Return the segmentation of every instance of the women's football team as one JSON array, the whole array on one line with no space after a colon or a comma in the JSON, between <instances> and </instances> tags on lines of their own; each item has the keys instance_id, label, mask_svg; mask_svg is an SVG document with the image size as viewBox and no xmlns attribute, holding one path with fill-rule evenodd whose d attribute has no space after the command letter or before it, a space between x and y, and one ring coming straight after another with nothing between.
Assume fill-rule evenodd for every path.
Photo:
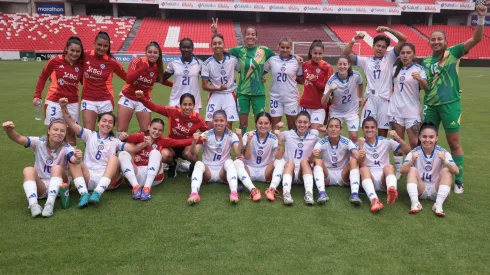
<instances>
[{"instance_id":1,"label":"women's football team","mask_svg":"<svg viewBox=\"0 0 490 275\"><path fill-rule=\"evenodd\" d=\"M425 58L421 66L415 63L416 50L403 34L387 27L378 27L378 33L388 32L399 40L389 53L390 38L381 34L373 39L374 57L360 57L352 53L352 45L365 34L359 32L347 46L337 62L337 72L323 59L324 45L317 39L310 46L307 62L292 54L292 39L286 38L279 41L278 54L266 47L258 45L258 32L253 26L246 29L244 46L226 49L224 37L218 33L218 19L213 19L211 44L214 54L203 63L193 53L193 41L187 37L180 41L181 58L171 61L164 71L161 46L153 41L146 46L144 58L134 57L126 71L110 52L110 35L101 31L95 38L93 51L85 51L79 37L70 37L62 54L48 61L39 77L33 103L40 102L46 81L50 78L51 82L45 101L46 137L24 136L16 132L13 121L6 121L2 125L9 138L19 144L34 150L34 166L23 168L24 187L32 217L53 215L54 204L61 184L68 181L68 171L80 196L78 208L99 203L103 192L119 187L123 175L132 187L132 199L145 201L151 199L151 188L164 181L163 163L168 165L167 177L176 177L178 158L190 162L189 173L191 192L187 200L191 204L199 203L202 183L219 182L228 184L230 202L237 203L239 182L249 190L252 201L260 201L263 195L253 182L271 183L264 193L268 201L281 197L286 206L295 203L290 191L294 185L304 185L306 205L314 205L314 186L318 189L316 202L322 204L329 200L325 186L350 186L349 201L356 206L362 202L359 194L361 186L371 203L371 210L374 214L384 208L376 192L387 192L387 203L393 205L398 197L397 182L401 174L407 174L407 191L411 201L410 214L422 211L421 198L435 201L432 208L437 216L445 216L443 205L451 190L452 176L456 176L454 193L463 194L462 172L463 156L459 140L459 83L457 71L457 61L482 39L484 21L480 20L472 38L463 43L448 48L444 31L434 31L428 40L434 55ZM155 82L172 88L168 107L152 103L151 95ZM117 116L113 115L114 99L112 80L114 73L126 82L119 95ZM271 73L270 113L265 112L265 97L263 75ZM452 153L438 145L438 126L442 121ZM201 104L200 87L209 94L204 119L200 114ZM168 117L169 136L164 138L164 121L158 118L150 119L152 111ZM128 134L128 127L134 111L141 132ZM255 129L247 132L250 105L254 113ZM353 70L352 65L357 65L363 70L368 82L363 96L363 81L360 72ZM476 9L479 19L486 16L486 8L479 4ZM76 146L76 137L85 143L84 155ZM421 90L425 90L423 118L419 96ZM283 114L289 130L281 132ZM349 136L341 136L345 120ZM83 85L81 105L79 101L79 83ZM47 198L44 208L39 205L39 198ZM232 131L234 121L240 121L239 129ZM83 127L78 124L80 109L83 117ZM395 165L390 164L390 151L394 153ZM302 95L298 92L297 84L305 86ZM235 72L241 72L236 84ZM277 189L282 183L282 197ZM364 134L359 138L359 127ZM405 131L410 142L405 142ZM174 82L167 80L173 75Z\"/></svg>"}]
</instances>

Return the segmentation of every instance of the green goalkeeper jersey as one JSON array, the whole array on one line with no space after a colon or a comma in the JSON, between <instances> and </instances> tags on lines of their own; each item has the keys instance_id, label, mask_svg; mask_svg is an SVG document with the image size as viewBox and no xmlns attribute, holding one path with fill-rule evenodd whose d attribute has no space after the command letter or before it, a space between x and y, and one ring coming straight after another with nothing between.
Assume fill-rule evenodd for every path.
<instances>
[{"instance_id":1,"label":"green goalkeeper jersey","mask_svg":"<svg viewBox=\"0 0 490 275\"><path fill-rule=\"evenodd\" d=\"M430 106L434 106L446 104L460 100L460 87L458 74L460 58L466 54L463 43L461 43L447 49L444 53L442 60L439 60L439 56L433 55L428 57L423 60L422 64L425 68L428 79L428 89L425 93L424 104Z\"/></svg>"},{"instance_id":2,"label":"green goalkeeper jersey","mask_svg":"<svg viewBox=\"0 0 490 275\"><path fill-rule=\"evenodd\" d=\"M229 54L236 57L238 59L240 67L240 77L237 90L237 94L250 95L265 95L265 90L263 82L262 84L262 79L264 71L264 64L269 58L275 55L274 51L264 46L255 46L252 48L248 48L244 46L240 46L229 49Z\"/></svg>"}]
</instances>

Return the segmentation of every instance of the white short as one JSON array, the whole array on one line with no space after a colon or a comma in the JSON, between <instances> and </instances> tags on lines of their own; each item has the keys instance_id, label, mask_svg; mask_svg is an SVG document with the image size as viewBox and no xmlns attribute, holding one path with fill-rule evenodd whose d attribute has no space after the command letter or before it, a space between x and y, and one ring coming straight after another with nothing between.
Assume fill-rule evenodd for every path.
<instances>
[{"instance_id":1,"label":"white short","mask_svg":"<svg viewBox=\"0 0 490 275\"><path fill-rule=\"evenodd\" d=\"M333 185L340 186L344 186L347 184L343 181L342 176L342 169L328 169L328 175L325 180L326 185Z\"/></svg>"},{"instance_id":2,"label":"white short","mask_svg":"<svg viewBox=\"0 0 490 275\"><path fill-rule=\"evenodd\" d=\"M105 169L101 169L97 170L88 169L90 174L90 178L87 184L87 188L89 191L93 191L97 186L100 180L103 176Z\"/></svg>"},{"instance_id":3,"label":"white short","mask_svg":"<svg viewBox=\"0 0 490 275\"><path fill-rule=\"evenodd\" d=\"M267 166L261 167L255 167L247 166L249 169L250 173L250 177L253 182L266 182L265 173Z\"/></svg>"},{"instance_id":4,"label":"white short","mask_svg":"<svg viewBox=\"0 0 490 275\"><path fill-rule=\"evenodd\" d=\"M398 124L406 128L407 129L411 128L411 127L420 123L421 123L421 119L409 118L394 117L390 117L390 122Z\"/></svg>"},{"instance_id":5,"label":"white short","mask_svg":"<svg viewBox=\"0 0 490 275\"><path fill-rule=\"evenodd\" d=\"M211 93L209 97L207 106L206 111L206 121L212 121L213 114L217 110L223 110L226 112L228 121L238 121L239 119L237 111L236 101L236 97L234 93Z\"/></svg>"},{"instance_id":6,"label":"white short","mask_svg":"<svg viewBox=\"0 0 490 275\"><path fill-rule=\"evenodd\" d=\"M298 114L299 110L299 103L298 101L294 102L295 101L287 102L283 102L279 99L273 98L271 96L270 101L270 113L272 117L281 117L284 115L295 116Z\"/></svg>"},{"instance_id":7,"label":"white short","mask_svg":"<svg viewBox=\"0 0 490 275\"><path fill-rule=\"evenodd\" d=\"M342 115L332 114L332 112L329 113L330 118L336 118L340 120L342 124L345 120L346 121L348 129L348 131L358 131L359 129L359 122L360 124L359 116L357 113L347 114Z\"/></svg>"},{"instance_id":8,"label":"white short","mask_svg":"<svg viewBox=\"0 0 490 275\"><path fill-rule=\"evenodd\" d=\"M360 126L362 129L362 121L369 116L373 117L377 121L378 129L390 129L390 123L389 125L390 120L388 114L387 114L389 106L389 100L387 100L375 95L371 95L365 100L362 115L362 120Z\"/></svg>"},{"instance_id":9,"label":"white short","mask_svg":"<svg viewBox=\"0 0 490 275\"><path fill-rule=\"evenodd\" d=\"M109 112L113 112L113 105L111 101L110 100L100 101L96 101L82 100L81 106L81 110L88 110L96 112L98 114Z\"/></svg>"},{"instance_id":10,"label":"white short","mask_svg":"<svg viewBox=\"0 0 490 275\"><path fill-rule=\"evenodd\" d=\"M425 189L423 193L419 195L419 199L425 199L435 201L437 197L436 183L424 181L423 182L426 188Z\"/></svg>"},{"instance_id":11,"label":"white short","mask_svg":"<svg viewBox=\"0 0 490 275\"><path fill-rule=\"evenodd\" d=\"M180 107L180 102L177 100L174 101L170 100L168 104L168 106L179 107ZM200 107L199 108L198 105L197 98L196 100L196 104L194 110L195 112L200 113ZM199 105L200 106L200 104Z\"/></svg>"},{"instance_id":12,"label":"white short","mask_svg":"<svg viewBox=\"0 0 490 275\"><path fill-rule=\"evenodd\" d=\"M302 111L306 111L310 114L311 118L311 123L321 124L323 125L325 121L326 116L326 112L325 109L310 109L302 107L301 108Z\"/></svg>"},{"instance_id":13,"label":"white short","mask_svg":"<svg viewBox=\"0 0 490 275\"><path fill-rule=\"evenodd\" d=\"M45 119L44 123L45 125L49 125L52 120L57 119L63 119L63 114L60 106L59 103L50 101L46 101L45 104ZM78 103L69 103L67 106L70 116L77 122L79 122L79 107Z\"/></svg>"},{"instance_id":14,"label":"white short","mask_svg":"<svg viewBox=\"0 0 490 275\"><path fill-rule=\"evenodd\" d=\"M45 187L45 192L42 194L38 194L38 199L42 199L46 198L49 190L47 189L49 189L50 179L45 179L41 178L41 181L44 183Z\"/></svg>"},{"instance_id":15,"label":"white short","mask_svg":"<svg viewBox=\"0 0 490 275\"><path fill-rule=\"evenodd\" d=\"M220 172L223 167L221 166L206 166L210 169L211 173L211 177L209 181L207 182L212 182L221 183L223 182L220 177Z\"/></svg>"},{"instance_id":16,"label":"white short","mask_svg":"<svg viewBox=\"0 0 490 275\"><path fill-rule=\"evenodd\" d=\"M373 178L374 188L375 186L375 191L387 192L386 191L386 187L382 185L384 184L382 183L383 173L384 175L383 169L370 169L371 174Z\"/></svg>"},{"instance_id":17,"label":"white short","mask_svg":"<svg viewBox=\"0 0 490 275\"><path fill-rule=\"evenodd\" d=\"M120 94L120 98L118 102L118 104L125 107L130 108L135 110L135 112L152 112L147 108L141 102L132 100L126 97L122 94Z\"/></svg>"},{"instance_id":18,"label":"white short","mask_svg":"<svg viewBox=\"0 0 490 275\"><path fill-rule=\"evenodd\" d=\"M136 177L139 184L142 186L145 184L147 175L147 170L148 166L137 166L137 173ZM164 178L163 166L162 165L159 172L156 176L153 182L152 186L155 186L161 184Z\"/></svg>"}]
</instances>

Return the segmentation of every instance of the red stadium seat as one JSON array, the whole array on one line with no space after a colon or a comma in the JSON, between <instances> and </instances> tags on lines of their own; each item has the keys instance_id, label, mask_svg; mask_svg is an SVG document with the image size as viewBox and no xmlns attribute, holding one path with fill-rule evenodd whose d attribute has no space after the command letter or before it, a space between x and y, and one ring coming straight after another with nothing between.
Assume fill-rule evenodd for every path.
<instances>
[{"instance_id":1,"label":"red stadium seat","mask_svg":"<svg viewBox=\"0 0 490 275\"><path fill-rule=\"evenodd\" d=\"M358 5L365 6L397 6L396 3L385 0L366 0L362 1L344 0L328 0L328 3L332 5L353 5L360 6Z\"/></svg>"},{"instance_id":2,"label":"red stadium seat","mask_svg":"<svg viewBox=\"0 0 490 275\"><path fill-rule=\"evenodd\" d=\"M100 31L105 31L111 36L111 51L118 51L122 46L134 23L135 18L115 18L107 16L71 16L55 15L23 14L18 13L16 14L0 14L0 49L4 50L45 51L59 52L63 50L67 39L71 36L77 36L81 38L87 50L93 49L93 41L96 34Z\"/></svg>"}]
</instances>

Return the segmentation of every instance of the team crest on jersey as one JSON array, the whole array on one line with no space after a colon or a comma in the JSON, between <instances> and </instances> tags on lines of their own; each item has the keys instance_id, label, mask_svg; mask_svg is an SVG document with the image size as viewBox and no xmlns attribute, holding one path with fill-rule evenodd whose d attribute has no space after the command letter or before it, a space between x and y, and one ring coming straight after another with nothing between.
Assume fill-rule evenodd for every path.
<instances>
[{"instance_id":1,"label":"team crest on jersey","mask_svg":"<svg viewBox=\"0 0 490 275\"><path fill-rule=\"evenodd\" d=\"M226 71L225 70L221 70L220 74L221 72L221 75L226 75Z\"/></svg>"},{"instance_id":2,"label":"team crest on jersey","mask_svg":"<svg viewBox=\"0 0 490 275\"><path fill-rule=\"evenodd\" d=\"M404 75L403 77L402 75L400 78L400 81L404 81L405 79Z\"/></svg>"},{"instance_id":3,"label":"team crest on jersey","mask_svg":"<svg viewBox=\"0 0 490 275\"><path fill-rule=\"evenodd\" d=\"M208 119L211 119L213 115L210 113L208 113L207 116Z\"/></svg>"},{"instance_id":4,"label":"team crest on jersey","mask_svg":"<svg viewBox=\"0 0 490 275\"><path fill-rule=\"evenodd\" d=\"M150 76L153 77L154 76L154 72L150 72Z\"/></svg>"},{"instance_id":5,"label":"team crest on jersey","mask_svg":"<svg viewBox=\"0 0 490 275\"><path fill-rule=\"evenodd\" d=\"M104 144L99 144L97 147L98 150L100 151L104 150Z\"/></svg>"},{"instance_id":6,"label":"team crest on jersey","mask_svg":"<svg viewBox=\"0 0 490 275\"><path fill-rule=\"evenodd\" d=\"M59 67L60 69L64 69L64 65L60 65Z\"/></svg>"},{"instance_id":7,"label":"team crest on jersey","mask_svg":"<svg viewBox=\"0 0 490 275\"><path fill-rule=\"evenodd\" d=\"M105 64L100 64L100 68L103 69L105 68Z\"/></svg>"},{"instance_id":8,"label":"team crest on jersey","mask_svg":"<svg viewBox=\"0 0 490 275\"><path fill-rule=\"evenodd\" d=\"M152 144L152 148L156 150L157 148L157 144Z\"/></svg>"},{"instance_id":9,"label":"team crest on jersey","mask_svg":"<svg viewBox=\"0 0 490 275\"><path fill-rule=\"evenodd\" d=\"M320 68L316 68L316 73L320 73L321 69Z\"/></svg>"},{"instance_id":10,"label":"team crest on jersey","mask_svg":"<svg viewBox=\"0 0 490 275\"><path fill-rule=\"evenodd\" d=\"M344 92L344 94L348 94L349 92L349 90L347 88ZM350 97L349 96L349 98L350 98Z\"/></svg>"},{"instance_id":11,"label":"team crest on jersey","mask_svg":"<svg viewBox=\"0 0 490 275\"><path fill-rule=\"evenodd\" d=\"M425 171L430 172L432 170L432 166L431 165L427 165L426 167L425 165Z\"/></svg>"},{"instance_id":12,"label":"team crest on jersey","mask_svg":"<svg viewBox=\"0 0 490 275\"><path fill-rule=\"evenodd\" d=\"M189 71L188 70L184 70L183 73L184 75L188 75L189 73Z\"/></svg>"},{"instance_id":13,"label":"team crest on jersey","mask_svg":"<svg viewBox=\"0 0 490 275\"><path fill-rule=\"evenodd\" d=\"M74 71L78 73L79 72L79 68L77 67L76 66L74 70L76 70Z\"/></svg>"},{"instance_id":14,"label":"team crest on jersey","mask_svg":"<svg viewBox=\"0 0 490 275\"><path fill-rule=\"evenodd\" d=\"M216 151L219 155L220 154L222 153L222 148L217 148Z\"/></svg>"},{"instance_id":15,"label":"team crest on jersey","mask_svg":"<svg viewBox=\"0 0 490 275\"><path fill-rule=\"evenodd\" d=\"M49 165L53 164L53 159L49 158L48 159L47 158L45 162L48 166Z\"/></svg>"},{"instance_id":16,"label":"team crest on jersey","mask_svg":"<svg viewBox=\"0 0 490 275\"><path fill-rule=\"evenodd\" d=\"M286 71L286 67L281 67L281 69L279 69L283 72Z\"/></svg>"},{"instance_id":17,"label":"team crest on jersey","mask_svg":"<svg viewBox=\"0 0 490 275\"><path fill-rule=\"evenodd\" d=\"M337 162L338 160L338 158L336 157L332 157L332 162Z\"/></svg>"},{"instance_id":18,"label":"team crest on jersey","mask_svg":"<svg viewBox=\"0 0 490 275\"><path fill-rule=\"evenodd\" d=\"M378 64L376 64L375 67L375 69L380 69L380 65Z\"/></svg>"},{"instance_id":19,"label":"team crest on jersey","mask_svg":"<svg viewBox=\"0 0 490 275\"><path fill-rule=\"evenodd\" d=\"M192 127L193 123L191 122L189 122L188 125L188 127Z\"/></svg>"},{"instance_id":20,"label":"team crest on jersey","mask_svg":"<svg viewBox=\"0 0 490 275\"><path fill-rule=\"evenodd\" d=\"M135 161L138 162L142 161L141 160L141 156L140 155L136 155L135 157Z\"/></svg>"},{"instance_id":21,"label":"team crest on jersey","mask_svg":"<svg viewBox=\"0 0 490 275\"><path fill-rule=\"evenodd\" d=\"M257 152L257 156L262 156L264 152L262 150L258 150Z\"/></svg>"},{"instance_id":22,"label":"team crest on jersey","mask_svg":"<svg viewBox=\"0 0 490 275\"><path fill-rule=\"evenodd\" d=\"M276 112L276 110L274 109L272 109L270 110L271 114L275 114Z\"/></svg>"},{"instance_id":23,"label":"team crest on jersey","mask_svg":"<svg viewBox=\"0 0 490 275\"><path fill-rule=\"evenodd\" d=\"M259 58L263 55L259 52L256 52L255 57L255 58Z\"/></svg>"},{"instance_id":24,"label":"team crest on jersey","mask_svg":"<svg viewBox=\"0 0 490 275\"><path fill-rule=\"evenodd\" d=\"M373 153L373 158L376 159L380 158L379 157L379 154L375 153L374 155Z\"/></svg>"},{"instance_id":25,"label":"team crest on jersey","mask_svg":"<svg viewBox=\"0 0 490 275\"><path fill-rule=\"evenodd\" d=\"M298 146L298 148L303 148L304 144L303 146L303 143L299 143Z\"/></svg>"}]
</instances>

